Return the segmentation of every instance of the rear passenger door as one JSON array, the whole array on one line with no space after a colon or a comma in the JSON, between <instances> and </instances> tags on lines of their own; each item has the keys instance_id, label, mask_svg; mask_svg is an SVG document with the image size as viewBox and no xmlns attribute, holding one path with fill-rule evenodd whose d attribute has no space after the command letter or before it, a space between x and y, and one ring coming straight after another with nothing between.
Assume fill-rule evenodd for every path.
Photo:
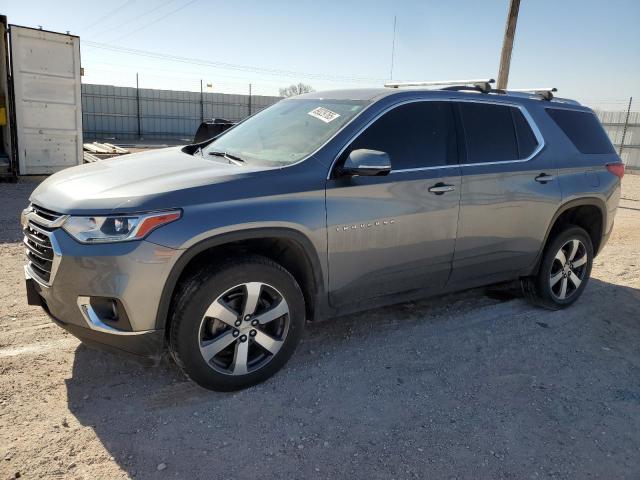
<instances>
[{"instance_id":1,"label":"rear passenger door","mask_svg":"<svg viewBox=\"0 0 640 480\"><path fill-rule=\"evenodd\" d=\"M336 161L326 188L329 271L329 300L334 307L401 292L443 289L451 271L460 197L460 180L457 158L456 130L451 102L414 101L393 107L370 124L353 139ZM390 156L392 172L385 176L339 176L339 168L352 150L371 149L385 152Z\"/></svg>"},{"instance_id":2,"label":"rear passenger door","mask_svg":"<svg viewBox=\"0 0 640 480\"><path fill-rule=\"evenodd\" d=\"M461 101L456 103L458 116L464 135L461 148L465 149L461 166L462 186L459 226L451 282L458 284L482 284L514 277L534 263L549 224L560 202L561 194L557 177L556 159L544 152L544 140L525 108L516 105Z\"/></svg>"}]
</instances>

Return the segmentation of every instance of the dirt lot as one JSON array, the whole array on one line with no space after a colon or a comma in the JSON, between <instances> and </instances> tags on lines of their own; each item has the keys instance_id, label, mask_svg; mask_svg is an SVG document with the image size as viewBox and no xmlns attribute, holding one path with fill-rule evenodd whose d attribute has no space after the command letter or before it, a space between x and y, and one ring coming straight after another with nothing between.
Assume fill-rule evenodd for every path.
<instances>
[{"instance_id":1,"label":"dirt lot","mask_svg":"<svg viewBox=\"0 0 640 480\"><path fill-rule=\"evenodd\" d=\"M626 175L613 237L594 265L593 278L579 303L565 312L549 312L528 306L521 298L497 298L480 289L429 301L401 305L307 326L305 338L287 367L267 383L236 394L211 393L188 383L172 364L149 370L114 356L85 348L55 325L37 308L27 306L23 290L23 250L17 217L35 183L0 184L0 478L180 478L577 478L640 478L640 176Z\"/></svg>"}]
</instances>

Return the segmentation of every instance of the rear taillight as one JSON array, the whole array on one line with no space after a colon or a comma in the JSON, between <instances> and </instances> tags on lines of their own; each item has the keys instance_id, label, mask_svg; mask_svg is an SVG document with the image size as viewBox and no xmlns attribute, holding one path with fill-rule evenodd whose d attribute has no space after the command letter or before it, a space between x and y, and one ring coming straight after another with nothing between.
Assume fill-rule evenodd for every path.
<instances>
[{"instance_id":1,"label":"rear taillight","mask_svg":"<svg viewBox=\"0 0 640 480\"><path fill-rule=\"evenodd\" d=\"M615 175L621 179L623 178L625 170L624 164L622 163L609 163L611 164L606 164L606 167L609 172Z\"/></svg>"}]
</instances>

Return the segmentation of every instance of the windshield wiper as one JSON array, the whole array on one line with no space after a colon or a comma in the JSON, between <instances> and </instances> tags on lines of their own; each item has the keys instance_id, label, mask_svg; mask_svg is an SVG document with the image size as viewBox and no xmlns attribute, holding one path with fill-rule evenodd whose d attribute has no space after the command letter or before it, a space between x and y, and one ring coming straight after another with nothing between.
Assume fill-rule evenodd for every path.
<instances>
[{"instance_id":1,"label":"windshield wiper","mask_svg":"<svg viewBox=\"0 0 640 480\"><path fill-rule=\"evenodd\" d=\"M209 151L208 154L213 156L217 156L225 158L231 163L233 163L237 165L241 165L245 163L245 160L235 155L227 153L228 152L218 151Z\"/></svg>"}]
</instances>

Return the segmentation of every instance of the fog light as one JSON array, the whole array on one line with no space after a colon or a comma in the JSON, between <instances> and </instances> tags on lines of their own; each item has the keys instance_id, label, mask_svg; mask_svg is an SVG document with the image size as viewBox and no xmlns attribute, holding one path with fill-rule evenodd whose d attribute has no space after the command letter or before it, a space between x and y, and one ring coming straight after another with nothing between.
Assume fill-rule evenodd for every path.
<instances>
[{"instance_id":1,"label":"fog light","mask_svg":"<svg viewBox=\"0 0 640 480\"><path fill-rule=\"evenodd\" d=\"M125 310L124 306L120 300L116 298L102 297L78 297L78 304L89 325L89 327L96 330L107 331L112 333L123 332L131 332L132 328Z\"/></svg>"}]
</instances>

